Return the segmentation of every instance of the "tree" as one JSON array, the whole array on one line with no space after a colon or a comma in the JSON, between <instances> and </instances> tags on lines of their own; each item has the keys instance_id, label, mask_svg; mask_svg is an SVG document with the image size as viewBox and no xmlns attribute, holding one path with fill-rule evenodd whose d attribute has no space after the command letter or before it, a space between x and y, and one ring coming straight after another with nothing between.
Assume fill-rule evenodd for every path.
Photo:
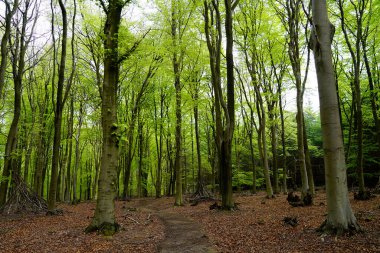
<instances>
[{"instance_id":1,"label":"tree","mask_svg":"<svg viewBox=\"0 0 380 253\"><path fill-rule=\"evenodd\" d=\"M172 54L171 60L172 60L174 78L175 96L176 105L175 108L176 121L175 134L175 155L174 166L176 178L175 179L175 205L179 206L183 205L182 187L183 189L182 180L182 150L181 144L182 128L182 86L181 77L183 66L183 62L185 53L185 49L183 47L183 38L186 30L188 29L189 21L192 15L194 8L194 3L190 0L186 5L183 1L173 0L171 2L171 32Z\"/></svg>"},{"instance_id":2,"label":"tree","mask_svg":"<svg viewBox=\"0 0 380 253\"><path fill-rule=\"evenodd\" d=\"M266 135L267 125L268 125L265 104L267 102L270 119L274 122L274 112L276 101L272 86L273 84L272 80L273 70L266 71L266 55L264 54L267 50L271 51L271 45L268 49L259 45L267 44L267 38L260 40L260 31L263 30L261 22L264 17L263 12L265 3L258 1L254 3L255 8L251 8L251 1L245 1L240 4L241 14L241 18L239 19L240 25L237 29L240 36L237 42L243 55L246 68L250 78L249 82L252 89L246 88L242 83L242 92L250 112L250 129L253 124L256 129L257 133L259 155L264 172L264 177L267 195L268 199L273 197L273 190L270 178L268 148ZM274 136L276 131L274 131L275 124L272 124L271 131L272 142L278 137ZM273 148L278 145L273 145L272 148L273 157L277 158ZM254 180L254 184L256 184L256 173L254 172L253 176ZM258 124L254 121L257 114ZM254 100L249 94L254 93ZM256 114L254 117L254 107L256 110ZM253 155L252 145L251 143L251 152ZM274 163L275 166L275 158Z\"/></svg>"},{"instance_id":3,"label":"tree","mask_svg":"<svg viewBox=\"0 0 380 253\"><path fill-rule=\"evenodd\" d=\"M232 12L238 1L233 2L229 0L225 0L226 18L225 28L226 30L226 53L227 75L227 102L224 97L222 90L220 66L221 44L222 39L221 18L221 14L219 8L219 0L204 1L204 7L205 31L209 53L211 74L211 81L215 97L214 102L216 131L215 135L217 150L219 171L220 175L220 189L222 197L222 209L234 209L234 203L232 193L232 140L234 128L234 102L234 71L233 56L232 52L233 48L232 17Z\"/></svg>"},{"instance_id":4,"label":"tree","mask_svg":"<svg viewBox=\"0 0 380 253\"><path fill-rule=\"evenodd\" d=\"M21 114L22 91L24 74L25 74L27 50L32 38L33 33L36 22L36 16L39 10L31 7L32 2L26 1L22 6L22 10L20 10L21 18L17 18L15 21L16 31L14 38L7 37L11 42L11 56L14 91L13 110L13 117L7 138L4 163L3 176L4 180L0 183L0 206L2 206L6 203L9 180L13 183L14 179L21 177L20 167L17 165L18 159L17 149L19 133L18 127ZM33 22L30 32L27 29L29 22ZM7 57L7 55L2 53L2 57ZM18 8L18 3L16 0L15 4ZM7 2L7 9L9 9L9 5ZM12 18L14 11L12 16L5 18ZM9 26L8 29L12 29Z\"/></svg>"},{"instance_id":5,"label":"tree","mask_svg":"<svg viewBox=\"0 0 380 253\"><path fill-rule=\"evenodd\" d=\"M355 15L355 21L352 26L349 23L346 18L345 5L346 5L345 0L339 0L338 3L341 26L344 36L344 38L350 53L352 63L353 71L350 82L352 83L353 103L355 123L357 134L356 170L359 189L358 197L361 199L367 199L368 197L365 191L365 186L363 170L364 163L363 154L363 123L362 94L360 81L362 56L361 51L362 47L361 43L364 37L363 30L364 14L369 0L359 0L358 3L352 3Z\"/></svg>"},{"instance_id":6,"label":"tree","mask_svg":"<svg viewBox=\"0 0 380 253\"><path fill-rule=\"evenodd\" d=\"M279 58L277 63L275 60L274 53L270 52L270 54L272 69L274 69L274 74L277 85L278 99L278 103L281 125L281 144L282 148L283 170L282 177L283 192L287 194L287 157L285 137L285 125L283 99L283 81L286 68L285 53L284 49L283 52ZM286 47L286 45L283 46Z\"/></svg>"},{"instance_id":7,"label":"tree","mask_svg":"<svg viewBox=\"0 0 380 253\"><path fill-rule=\"evenodd\" d=\"M11 4L6 0L4 1L5 5L5 11L6 11L5 15L4 32L1 40L0 53L1 58L0 67L0 97L2 100L3 94L3 90L5 83L5 78L7 66L8 56L8 50L9 52L8 45L7 46L11 33L11 25L12 19L17 10L17 9L19 5L19 1L18 0L14 1L12 8L11 9Z\"/></svg>"},{"instance_id":8,"label":"tree","mask_svg":"<svg viewBox=\"0 0 380 253\"><path fill-rule=\"evenodd\" d=\"M226 51L227 85L227 104L224 113L226 122L225 129L223 129L223 133L221 142L220 162L220 178L222 201L222 208L227 209L234 209L234 203L232 193L232 142L235 124L235 106L234 83L234 69L233 46L233 9L237 6L238 0L233 1L231 0L224 0L226 14L225 21L226 43ZM219 95L221 100L221 92Z\"/></svg>"},{"instance_id":9,"label":"tree","mask_svg":"<svg viewBox=\"0 0 380 253\"><path fill-rule=\"evenodd\" d=\"M61 134L62 118L64 106L70 91L71 85L70 81L64 91L65 75L66 64L67 46L67 40L68 26L66 6L62 0L58 1L61 10L62 16L62 36L61 55L60 62L58 70L58 81L57 86L55 106L54 113L54 139L53 143L52 164L51 178L49 190L48 209L48 214L55 214L55 209L57 193L58 180L59 154L61 139ZM54 33L54 15L53 13L52 28L53 26L52 33ZM75 15L74 18L75 21Z\"/></svg>"},{"instance_id":10,"label":"tree","mask_svg":"<svg viewBox=\"0 0 380 253\"><path fill-rule=\"evenodd\" d=\"M301 14L302 6L302 0L292 0L288 1L276 1L281 7L274 5L277 13L280 17L285 28L288 34L288 53L291 64L293 74L296 88L296 94L297 113L296 117L297 127L297 143L298 155L297 159L300 172L302 185L301 194L302 202L309 193L314 194L310 190L313 183L309 178L306 162L305 147L307 138L304 137L305 133L304 129L303 105L303 101L305 86L309 63L309 51L308 49L305 75L303 81L301 72L302 56L301 54L302 44L299 37L300 37L301 26L303 18ZM284 11L280 9L284 7Z\"/></svg>"},{"instance_id":11,"label":"tree","mask_svg":"<svg viewBox=\"0 0 380 253\"><path fill-rule=\"evenodd\" d=\"M114 199L116 195L117 187L117 183L118 147L117 104L117 91L119 79L119 68L121 56L119 56L118 35L121 19L121 12L124 7L130 0L123 1L115 0L109 0L107 7L103 0L99 1L106 15L106 19L104 25L104 35L103 39L104 47L104 74L102 94L102 116L103 142L101 164L98 187L98 196L95 214L90 225L86 228L86 232L98 231L105 235L112 235L118 231L119 225L116 223L114 209Z\"/></svg>"},{"instance_id":12,"label":"tree","mask_svg":"<svg viewBox=\"0 0 380 253\"><path fill-rule=\"evenodd\" d=\"M358 224L351 208L348 195L345 156L344 152L342 135L339 118L339 111L336 92L334 68L332 62L332 57L331 44L335 29L328 19L326 1L324 0L312 0L313 25L313 30L311 34L310 46L314 53L314 57L317 74L319 95L322 132L324 153L327 202L327 208L328 212L327 217L320 230L340 234L346 231L353 230L359 230Z\"/></svg>"},{"instance_id":13,"label":"tree","mask_svg":"<svg viewBox=\"0 0 380 253\"><path fill-rule=\"evenodd\" d=\"M138 83L139 87L136 94L134 89L132 92L132 97L130 102L132 105L130 111L130 115L129 119L125 118L125 121L128 122L127 127L126 135L127 142L125 145L127 146L125 151L124 158L125 162L123 166L124 170L124 176L123 180L124 186L122 194L122 199L126 200L127 199L129 183L130 183L130 177L134 152L135 144L134 138L135 126L138 119L138 115L141 110L142 103L146 95L148 88L152 81L151 80L155 75L160 64L162 60L161 56L156 55L152 57L152 59L146 73L143 73L146 75L144 79L137 78L140 83L141 80L142 84ZM138 69L136 69L136 75L141 77L144 74L140 71L145 69L138 65ZM126 104L128 103L126 100Z\"/></svg>"},{"instance_id":14,"label":"tree","mask_svg":"<svg viewBox=\"0 0 380 253\"><path fill-rule=\"evenodd\" d=\"M156 148L157 156L157 169L155 187L156 191L155 195L157 199L158 198L161 197L162 185L162 174L163 142L164 138L163 133L163 128L164 108L164 104L166 96L164 91L162 87L160 87L159 98L159 103L156 102L156 98L154 98L154 115L155 123L154 127ZM157 108L157 104L159 104L160 105L159 110Z\"/></svg>"}]
</instances>

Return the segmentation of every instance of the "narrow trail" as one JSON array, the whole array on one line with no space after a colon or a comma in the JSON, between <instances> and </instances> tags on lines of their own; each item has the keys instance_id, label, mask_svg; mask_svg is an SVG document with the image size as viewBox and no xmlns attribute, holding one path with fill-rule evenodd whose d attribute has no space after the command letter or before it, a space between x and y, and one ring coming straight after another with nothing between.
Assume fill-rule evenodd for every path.
<instances>
[{"instance_id":1,"label":"narrow trail","mask_svg":"<svg viewBox=\"0 0 380 253\"><path fill-rule=\"evenodd\" d=\"M213 248L207 237L196 222L182 215L167 211L165 208L161 208L154 205L145 200L140 200L137 202L139 207L143 209L148 210L153 214L158 216L165 226L165 238L159 245L159 252L164 253L214 253L216 252Z\"/></svg>"},{"instance_id":2,"label":"narrow trail","mask_svg":"<svg viewBox=\"0 0 380 253\"><path fill-rule=\"evenodd\" d=\"M166 236L164 240L160 243L159 248L160 252L165 253L179 252L188 253L192 252L197 253L208 253L215 252L212 247L207 237L201 230L198 224L191 220L181 215L165 212L158 212L157 214L163 222L166 228L165 232Z\"/></svg>"}]
</instances>

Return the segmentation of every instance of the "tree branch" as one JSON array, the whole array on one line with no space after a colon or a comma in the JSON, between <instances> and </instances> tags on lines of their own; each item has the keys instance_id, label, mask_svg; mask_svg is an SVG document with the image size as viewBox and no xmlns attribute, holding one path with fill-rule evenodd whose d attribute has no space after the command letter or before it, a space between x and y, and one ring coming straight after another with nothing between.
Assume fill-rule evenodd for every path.
<instances>
[{"instance_id":1,"label":"tree branch","mask_svg":"<svg viewBox=\"0 0 380 253\"><path fill-rule=\"evenodd\" d=\"M121 63L128 58L129 58L129 57L137 48L142 41L147 35L151 30L150 28L149 30L144 33L144 34L139 40L135 41L135 42L131 48L129 50L119 57L118 63L120 64Z\"/></svg>"}]
</instances>

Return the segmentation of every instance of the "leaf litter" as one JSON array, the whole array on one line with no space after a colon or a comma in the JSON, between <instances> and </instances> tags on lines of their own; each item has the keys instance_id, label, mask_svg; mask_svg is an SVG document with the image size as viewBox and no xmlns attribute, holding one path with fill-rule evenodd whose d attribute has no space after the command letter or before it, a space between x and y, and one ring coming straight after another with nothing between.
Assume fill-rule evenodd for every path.
<instances>
[{"instance_id":1,"label":"leaf litter","mask_svg":"<svg viewBox=\"0 0 380 253\"><path fill-rule=\"evenodd\" d=\"M357 201L350 195L351 204L360 225L364 232L353 235L334 236L317 234L316 230L326 217L326 200L324 191L318 191L312 206L302 207L293 207L288 204L285 195L279 194L273 199L265 199L265 192L254 195L240 193L235 195L235 202L239 204L239 209L234 211L209 210L209 206L213 204L214 200L204 201L193 207L189 202L183 207L173 207L174 200L172 197L135 199L129 202L116 201L116 215L117 221L121 226L121 231L111 238L107 238L96 233L86 234L82 231L90 222L95 210L95 202L84 202L77 205L61 204L57 207L63 210L63 216L27 215L29 214L0 215L0 252L131 252L158 252L160 243L165 239L165 227L157 212L165 211L165 215L176 215L180 214L198 224L216 252L380 252L380 197L378 196L366 201ZM298 222L292 226L283 221L288 217Z\"/></svg>"}]
</instances>

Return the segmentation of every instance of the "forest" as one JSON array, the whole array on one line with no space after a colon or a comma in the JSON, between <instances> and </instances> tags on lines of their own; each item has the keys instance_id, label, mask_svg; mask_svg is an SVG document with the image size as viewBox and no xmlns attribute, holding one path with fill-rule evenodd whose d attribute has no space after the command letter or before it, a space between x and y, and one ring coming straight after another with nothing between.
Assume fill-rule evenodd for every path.
<instances>
[{"instance_id":1,"label":"forest","mask_svg":"<svg viewBox=\"0 0 380 253\"><path fill-rule=\"evenodd\" d=\"M379 0L268 0L14 0L0 0L0 212L0 252L34 252L43 240L47 251L181 252L185 246L173 246L174 241L192 244L189 252L271 252L288 251L375 252L380 249L380 65ZM53 243L49 237L79 239L76 246L64 240ZM41 237L24 234L40 227ZM299 241L289 248L292 241L303 236L310 239ZM273 245L261 244L273 237Z\"/></svg>"}]
</instances>

